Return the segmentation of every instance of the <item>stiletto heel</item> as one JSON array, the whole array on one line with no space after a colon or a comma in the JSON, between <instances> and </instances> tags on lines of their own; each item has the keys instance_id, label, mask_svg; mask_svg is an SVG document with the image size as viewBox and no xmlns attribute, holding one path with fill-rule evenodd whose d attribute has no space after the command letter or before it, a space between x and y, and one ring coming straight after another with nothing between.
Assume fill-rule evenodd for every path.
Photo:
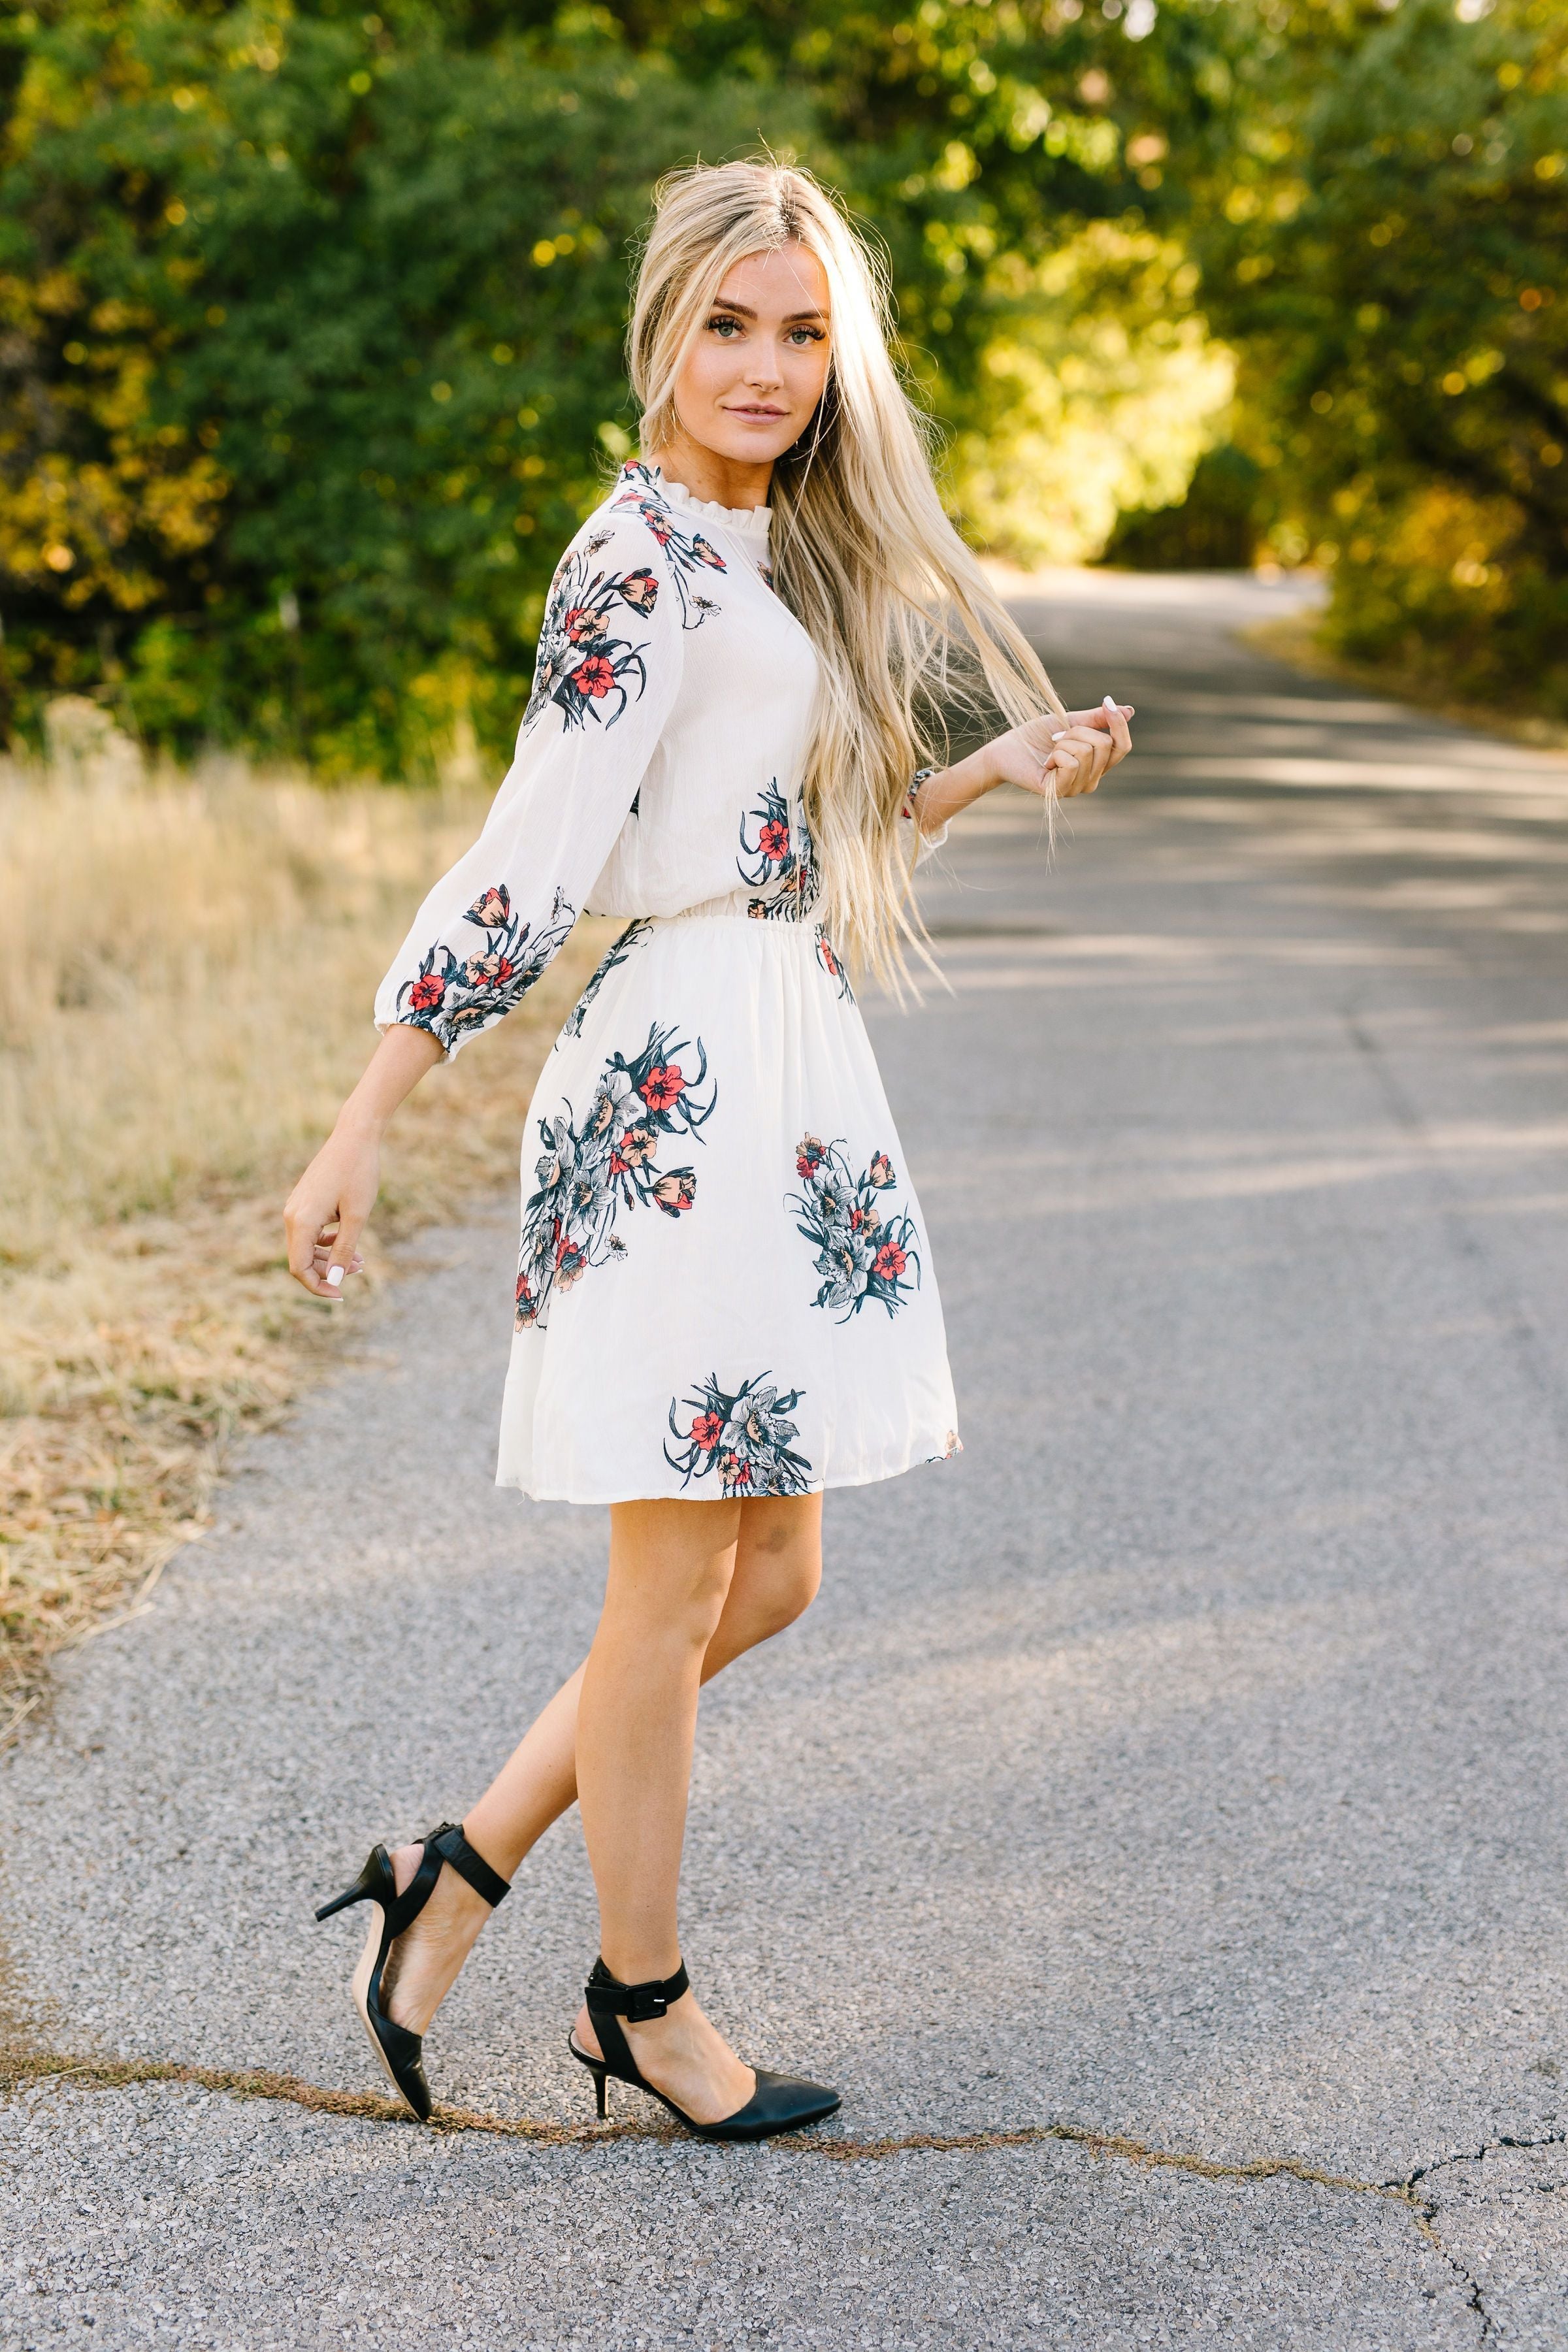
<instances>
[{"instance_id":1,"label":"stiletto heel","mask_svg":"<svg viewBox=\"0 0 1568 2352\"><path fill-rule=\"evenodd\" d=\"M601 2123L608 2120L609 2111L607 2087L607 2069L601 2063L595 2063L587 2058L586 2053L577 2051L574 2042L572 2046L575 2055L590 2065L593 2074L596 2101L597 2118Z\"/></svg>"},{"instance_id":2,"label":"stiletto heel","mask_svg":"<svg viewBox=\"0 0 1568 2352\"><path fill-rule=\"evenodd\" d=\"M380 1863L385 1857L386 1848L379 1845L373 1853L358 1877L345 1891L317 1909L315 1916L318 1923L362 1900L370 1899L376 1895L380 1883Z\"/></svg>"},{"instance_id":3,"label":"stiletto heel","mask_svg":"<svg viewBox=\"0 0 1568 2352\"><path fill-rule=\"evenodd\" d=\"M355 1882L316 1910L319 1922L363 1900L372 1904L372 1923L351 1985L355 2005L373 2047L392 2084L419 2121L428 2121L433 2104L422 2061L422 2037L393 2021L381 2008L382 1978L392 1944L416 1921L433 1894L444 1862L450 1864L493 1908L505 1897L510 1885L468 1842L459 1824L442 1823L424 1840L421 1860L412 1881L401 1895L397 1893L394 1868L385 1844L374 1847Z\"/></svg>"},{"instance_id":4,"label":"stiletto heel","mask_svg":"<svg viewBox=\"0 0 1568 2352\"><path fill-rule=\"evenodd\" d=\"M568 2037L571 2054L594 2074L600 2120L607 2116L607 2079L620 2080L652 2095L693 2135L714 2141L752 2141L819 2121L840 2107L840 2095L826 2086L756 2069L753 2097L733 2114L710 2124L696 2121L641 2074L621 2026L622 2016L636 2023L659 2018L690 1988L683 1963L670 1979L628 1986L613 1978L601 1958L597 1958L584 1994L602 2054L597 2059L580 2047L574 2034Z\"/></svg>"}]
</instances>

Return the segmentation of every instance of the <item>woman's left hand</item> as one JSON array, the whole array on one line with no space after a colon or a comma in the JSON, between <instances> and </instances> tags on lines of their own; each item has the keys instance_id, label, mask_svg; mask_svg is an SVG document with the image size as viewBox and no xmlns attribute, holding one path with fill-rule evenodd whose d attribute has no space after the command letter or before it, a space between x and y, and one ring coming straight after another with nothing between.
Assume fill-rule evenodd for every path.
<instances>
[{"instance_id":1,"label":"woman's left hand","mask_svg":"<svg viewBox=\"0 0 1568 2352\"><path fill-rule=\"evenodd\" d=\"M993 781L1011 782L1044 797L1053 789L1062 799L1094 792L1104 774L1131 751L1129 722L1134 707L1116 704L1108 696L1098 709L1067 713L1065 724L1052 714L1035 719L993 740L983 754L993 772Z\"/></svg>"}]
</instances>

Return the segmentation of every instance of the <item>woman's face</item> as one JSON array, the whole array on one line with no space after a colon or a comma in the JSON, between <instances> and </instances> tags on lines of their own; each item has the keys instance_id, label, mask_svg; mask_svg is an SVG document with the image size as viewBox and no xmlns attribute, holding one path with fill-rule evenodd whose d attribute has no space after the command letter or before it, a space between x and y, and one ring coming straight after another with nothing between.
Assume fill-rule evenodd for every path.
<instances>
[{"instance_id":1,"label":"woman's face","mask_svg":"<svg viewBox=\"0 0 1568 2352\"><path fill-rule=\"evenodd\" d=\"M830 352L827 280L821 264L805 247L794 243L778 250L749 256L731 267L676 382L676 408L680 426L695 442L731 462L768 466L801 437L818 404L826 379Z\"/></svg>"}]
</instances>

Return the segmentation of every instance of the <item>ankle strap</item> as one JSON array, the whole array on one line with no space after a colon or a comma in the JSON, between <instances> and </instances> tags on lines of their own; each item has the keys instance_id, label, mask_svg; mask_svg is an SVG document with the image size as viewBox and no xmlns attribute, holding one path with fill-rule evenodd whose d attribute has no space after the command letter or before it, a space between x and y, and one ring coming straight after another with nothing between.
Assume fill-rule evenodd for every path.
<instances>
[{"instance_id":1,"label":"ankle strap","mask_svg":"<svg viewBox=\"0 0 1568 2352\"><path fill-rule=\"evenodd\" d=\"M607 1969L601 1957L596 1959L584 1995L592 2018L621 2015L637 2023L664 2017L670 2005L689 1990L689 1978L682 1962L669 1979L628 1985L619 1982Z\"/></svg>"},{"instance_id":2,"label":"ankle strap","mask_svg":"<svg viewBox=\"0 0 1568 2352\"><path fill-rule=\"evenodd\" d=\"M500 1875L467 1840L461 1826L443 1822L424 1841L427 1850L434 1850L445 1862L448 1863L493 1909L510 1891L510 1883Z\"/></svg>"}]
</instances>

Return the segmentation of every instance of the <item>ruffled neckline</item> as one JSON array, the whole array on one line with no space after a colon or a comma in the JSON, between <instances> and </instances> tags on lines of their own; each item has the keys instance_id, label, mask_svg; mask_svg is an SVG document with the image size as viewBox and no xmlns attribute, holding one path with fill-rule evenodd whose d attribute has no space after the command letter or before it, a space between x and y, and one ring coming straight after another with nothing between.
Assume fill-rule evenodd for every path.
<instances>
[{"instance_id":1,"label":"ruffled neckline","mask_svg":"<svg viewBox=\"0 0 1568 2352\"><path fill-rule=\"evenodd\" d=\"M766 506L744 509L731 509L717 503L698 499L685 486L666 478L658 467L634 460L623 469L623 479L632 486L649 491L706 527L725 529L750 541L766 543L773 509Z\"/></svg>"}]
</instances>

